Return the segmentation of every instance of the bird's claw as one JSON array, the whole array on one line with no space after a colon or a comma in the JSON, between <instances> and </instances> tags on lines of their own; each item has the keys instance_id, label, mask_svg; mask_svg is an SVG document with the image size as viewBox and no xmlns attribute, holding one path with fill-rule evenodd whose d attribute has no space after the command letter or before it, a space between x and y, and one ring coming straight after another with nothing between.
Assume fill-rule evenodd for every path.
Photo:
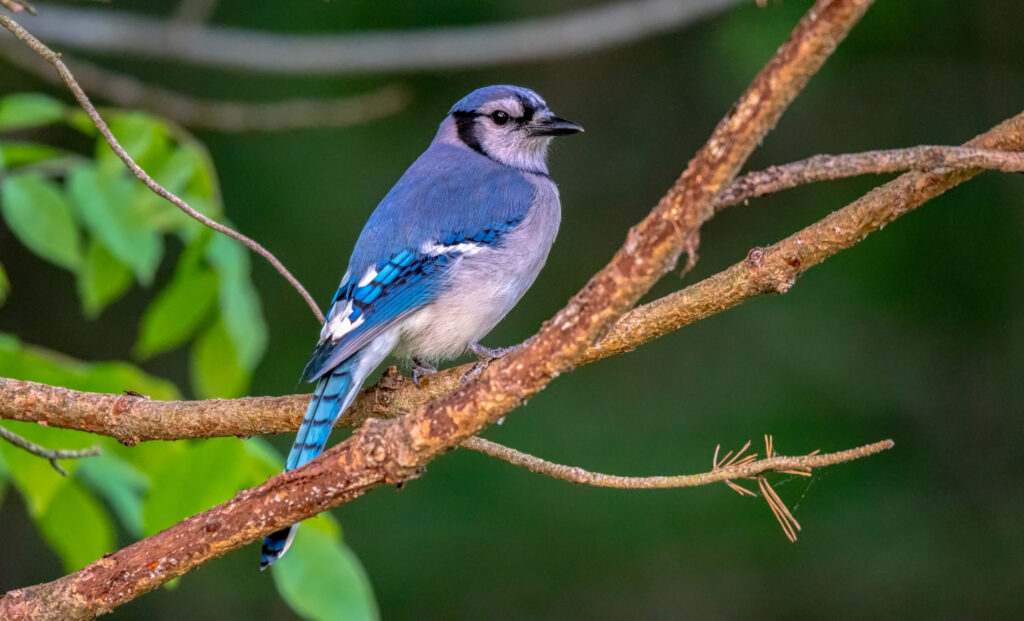
<instances>
[{"instance_id":1,"label":"bird's claw","mask_svg":"<svg viewBox=\"0 0 1024 621\"><path fill-rule=\"evenodd\" d=\"M460 385L464 384L480 375L489 365L493 361L506 355L518 346L512 346L500 348L489 348L477 343L469 344L469 349L478 359L471 369L461 378Z\"/></svg>"},{"instance_id":2,"label":"bird's claw","mask_svg":"<svg viewBox=\"0 0 1024 621\"><path fill-rule=\"evenodd\" d=\"M430 364L418 359L413 358L412 378L416 387L422 389L420 380L425 377L437 373L437 368Z\"/></svg>"}]
</instances>

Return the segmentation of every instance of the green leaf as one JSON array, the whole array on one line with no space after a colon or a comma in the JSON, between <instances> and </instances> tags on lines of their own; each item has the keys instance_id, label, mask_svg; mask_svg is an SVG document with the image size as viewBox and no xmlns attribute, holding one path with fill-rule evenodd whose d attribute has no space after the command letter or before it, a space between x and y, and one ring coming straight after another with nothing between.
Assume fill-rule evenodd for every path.
<instances>
[{"instance_id":1,"label":"green leaf","mask_svg":"<svg viewBox=\"0 0 1024 621\"><path fill-rule=\"evenodd\" d=\"M148 171L154 170L162 166L170 152L171 144L168 131L162 122L144 113L131 112L120 113L110 119L109 123L111 131L125 150L139 166ZM124 165L103 138L98 138L96 144L96 160L103 170L122 170Z\"/></svg>"},{"instance_id":2,"label":"green leaf","mask_svg":"<svg viewBox=\"0 0 1024 621\"><path fill-rule=\"evenodd\" d=\"M0 130L20 129L50 124L62 119L64 115L64 107L62 103L46 95L35 93L11 94L0 99Z\"/></svg>"},{"instance_id":3,"label":"green leaf","mask_svg":"<svg viewBox=\"0 0 1024 621\"><path fill-rule=\"evenodd\" d=\"M65 119L65 123L70 127L88 136L98 136L98 131L93 122L85 112L78 107L69 111Z\"/></svg>"},{"instance_id":4,"label":"green leaf","mask_svg":"<svg viewBox=\"0 0 1024 621\"><path fill-rule=\"evenodd\" d=\"M66 572L74 571L115 549L115 541L113 524L101 505L84 491L80 485L72 480L63 485L52 501L44 514L36 521L45 541L61 556Z\"/></svg>"},{"instance_id":5,"label":"green leaf","mask_svg":"<svg viewBox=\"0 0 1024 621\"><path fill-rule=\"evenodd\" d=\"M8 481L10 480L11 474L8 466L1 452L0 455L0 510L3 506L3 501L6 495L9 486Z\"/></svg>"},{"instance_id":6,"label":"green leaf","mask_svg":"<svg viewBox=\"0 0 1024 621\"><path fill-rule=\"evenodd\" d=\"M162 167L153 172L153 177L168 190L176 194L182 193L191 180L202 168L204 164L201 151L192 145L183 145L173 151Z\"/></svg>"},{"instance_id":7,"label":"green leaf","mask_svg":"<svg viewBox=\"0 0 1024 621\"><path fill-rule=\"evenodd\" d=\"M228 276L220 278L220 308L228 334L237 353L239 362L244 370L250 373L255 369L265 352L268 339L268 329L262 313L261 305L257 294L249 279Z\"/></svg>"},{"instance_id":8,"label":"green leaf","mask_svg":"<svg viewBox=\"0 0 1024 621\"><path fill-rule=\"evenodd\" d=\"M37 519L41 518L48 510L54 499L68 483L71 479L63 476L51 467L48 461L26 451L9 443L0 441L0 453L11 471L11 479L25 500L31 515ZM5 421L3 425L13 432L34 443L49 447L67 449L84 448L94 443L94 439L85 433L56 429L49 429L34 424ZM60 465L69 473L73 473L83 460L63 460Z\"/></svg>"},{"instance_id":9,"label":"green leaf","mask_svg":"<svg viewBox=\"0 0 1024 621\"><path fill-rule=\"evenodd\" d=\"M106 306L123 295L131 285L132 275L131 270L110 253L103 245L94 239L90 240L83 265L78 275L77 286L84 313L90 319L98 316Z\"/></svg>"},{"instance_id":10,"label":"green leaf","mask_svg":"<svg viewBox=\"0 0 1024 621\"><path fill-rule=\"evenodd\" d=\"M127 461L114 455L108 450L96 457L83 460L76 471L76 476L80 477L90 488L105 497L118 516L125 529L134 537L143 537L143 495L149 487L149 477Z\"/></svg>"},{"instance_id":11,"label":"green leaf","mask_svg":"<svg viewBox=\"0 0 1024 621\"><path fill-rule=\"evenodd\" d=\"M0 208L9 227L22 242L36 254L58 265L73 271L77 270L81 262L81 254L79 234L74 222L69 204L60 190L54 183L34 174L9 176L0 187Z\"/></svg>"},{"instance_id":12,"label":"green leaf","mask_svg":"<svg viewBox=\"0 0 1024 621\"><path fill-rule=\"evenodd\" d=\"M151 488L143 503L144 533L149 535L171 526L184 518L226 501L243 487L245 452L242 441L236 438L219 438L190 443L179 459L168 460L161 469L151 473Z\"/></svg>"},{"instance_id":13,"label":"green leaf","mask_svg":"<svg viewBox=\"0 0 1024 621\"><path fill-rule=\"evenodd\" d=\"M207 268L191 269L179 267L172 280L148 307L142 317L139 337L135 347L136 355L148 357L175 347L185 342L196 330L204 319L209 316L217 291L217 275Z\"/></svg>"},{"instance_id":14,"label":"green leaf","mask_svg":"<svg viewBox=\"0 0 1024 621\"><path fill-rule=\"evenodd\" d=\"M0 453L0 509L2 509L4 499L6 496L7 490L9 486L8 481L10 475L5 461Z\"/></svg>"},{"instance_id":15,"label":"green leaf","mask_svg":"<svg viewBox=\"0 0 1024 621\"><path fill-rule=\"evenodd\" d=\"M0 307L4 304L11 288L9 280L2 264L0 264Z\"/></svg>"},{"instance_id":16,"label":"green leaf","mask_svg":"<svg viewBox=\"0 0 1024 621\"><path fill-rule=\"evenodd\" d=\"M0 170L2 170L46 160L56 159L67 156L69 152L46 145L22 142L0 141Z\"/></svg>"},{"instance_id":17,"label":"green leaf","mask_svg":"<svg viewBox=\"0 0 1024 621\"><path fill-rule=\"evenodd\" d=\"M249 374L241 366L222 320L219 319L194 342L190 358L190 375L193 388L200 398L231 398L244 395L249 385Z\"/></svg>"},{"instance_id":18,"label":"green leaf","mask_svg":"<svg viewBox=\"0 0 1024 621\"><path fill-rule=\"evenodd\" d=\"M0 376L61 386L76 390L117 394L125 390L132 390L156 399L171 400L180 398L180 394L174 385L167 381L147 374L135 366L122 362L84 363L51 351L25 345L11 335L0 333ZM47 429L46 434L53 434L63 430ZM93 438L85 434L80 434L84 438Z\"/></svg>"},{"instance_id":19,"label":"green leaf","mask_svg":"<svg viewBox=\"0 0 1024 621\"><path fill-rule=\"evenodd\" d=\"M284 458L262 437L252 437L243 442L247 457L245 461L245 476L242 486L251 487L264 483L268 478L281 472L284 466Z\"/></svg>"},{"instance_id":20,"label":"green leaf","mask_svg":"<svg viewBox=\"0 0 1024 621\"><path fill-rule=\"evenodd\" d=\"M97 240L107 248L113 256L131 268L140 282L146 285L151 283L163 252L163 241L161 236L139 211L135 203L134 182L119 170L103 171L89 164L73 167L69 179L70 193L86 226Z\"/></svg>"},{"instance_id":21,"label":"green leaf","mask_svg":"<svg viewBox=\"0 0 1024 621\"><path fill-rule=\"evenodd\" d=\"M237 353L242 368L251 373L255 368L265 351L268 339L268 332L258 295L250 280L247 250L234 240L219 234L211 240L207 254L210 261L217 271L220 278L219 298L221 315L224 319L227 331Z\"/></svg>"},{"instance_id":22,"label":"green leaf","mask_svg":"<svg viewBox=\"0 0 1024 621\"><path fill-rule=\"evenodd\" d=\"M323 620L367 621L379 619L379 614L368 578L353 552L328 531L319 519L307 520L299 530L289 552L272 567L274 580L279 592L293 610L307 619Z\"/></svg>"}]
</instances>

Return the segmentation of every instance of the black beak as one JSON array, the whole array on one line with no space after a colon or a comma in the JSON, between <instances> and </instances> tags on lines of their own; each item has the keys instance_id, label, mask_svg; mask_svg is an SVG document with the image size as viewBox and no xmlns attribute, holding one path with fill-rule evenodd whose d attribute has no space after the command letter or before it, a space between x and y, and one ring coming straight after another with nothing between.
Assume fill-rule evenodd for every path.
<instances>
[{"instance_id":1,"label":"black beak","mask_svg":"<svg viewBox=\"0 0 1024 621\"><path fill-rule=\"evenodd\" d=\"M583 127L574 122L553 115L535 119L528 127L531 136L563 136L578 133L584 131Z\"/></svg>"}]
</instances>

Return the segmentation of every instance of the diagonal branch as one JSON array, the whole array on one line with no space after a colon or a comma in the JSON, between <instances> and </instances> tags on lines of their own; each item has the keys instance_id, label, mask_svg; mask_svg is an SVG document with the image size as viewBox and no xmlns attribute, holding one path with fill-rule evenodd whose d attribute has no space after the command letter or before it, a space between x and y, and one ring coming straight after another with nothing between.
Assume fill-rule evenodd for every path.
<instances>
[{"instance_id":1,"label":"diagonal branch","mask_svg":"<svg viewBox=\"0 0 1024 621\"><path fill-rule=\"evenodd\" d=\"M585 363L628 351L691 323L718 313L764 294L786 292L804 272L833 255L858 243L867 236L940 194L981 173L982 169L958 169L944 172L909 172L873 190L856 201L819 221L768 247L751 249L746 259L700 282L635 309L623 317L603 340L585 354L580 362ZM1012 151L1024 150L1024 111L964 144L967 148Z\"/></svg>"},{"instance_id":2,"label":"diagonal branch","mask_svg":"<svg viewBox=\"0 0 1024 621\"><path fill-rule=\"evenodd\" d=\"M258 435L296 431L308 401L308 395L220 400L164 402L127 396L77 392L58 387L0 378L0 417L39 423L111 436L128 445L142 441ZM765 293L781 293L779 286L759 288L744 279L754 264L745 260L710 278L626 313L597 345L588 349L576 362L577 366L629 351L653 339ZM791 282L796 276L927 200L928 196L906 192L914 177L905 176L889 184L864 207L861 199L774 246L775 276L783 284ZM1024 113L1005 122L962 147L928 147L871 152L884 155L908 168L955 168L957 172L942 173L944 182L933 191L940 192L981 171L981 167L1015 172L1024 166L1024 154L997 150L1023 148ZM377 384L364 390L336 424L340 427L356 427L368 418L389 418L409 413L436 398L453 392L471 365L462 365L425 378L420 389L390 367ZM818 157L749 174L738 179L722 193L731 202L762 194L763 183L771 183L775 191L799 182L817 181L839 173L891 172L890 164L857 154ZM800 252L814 260L792 259L779 268L778 257L796 257ZM763 262L765 250L755 249L750 259ZM853 169L844 163L857 162ZM720 198L715 207L724 208Z\"/></svg>"},{"instance_id":3,"label":"diagonal branch","mask_svg":"<svg viewBox=\"0 0 1024 621\"><path fill-rule=\"evenodd\" d=\"M768 249L769 262L765 264L765 249L755 249L747 259L712 277L625 314L598 346L590 348L576 363L580 365L630 351L648 341L766 293L780 293L800 273L853 244L931 198L979 173L980 169L922 175L905 175ZM43 384L0 378L0 417L98 433L131 445L141 441L272 434L297 430L309 395L221 400L164 402L125 395L85 393ZM431 375L419 388L390 367L377 384L364 390L338 422L338 427L356 427L370 417L383 418L406 414L438 397L454 392L470 364ZM990 149L1024 149L1024 112L967 143L970 147L948 152L966 154L967 160L956 162L982 164L971 154L980 153L991 163L997 161ZM762 287L748 277L752 269L762 269ZM483 440L469 439L462 446L479 449ZM775 273L775 285L764 287L764 275ZM1013 168L1022 155L1008 152ZM803 263L797 255L801 252L812 259ZM925 195L913 188L931 188ZM487 453L501 458L500 450Z\"/></svg>"},{"instance_id":4,"label":"diagonal branch","mask_svg":"<svg viewBox=\"0 0 1024 621\"><path fill-rule=\"evenodd\" d=\"M106 612L207 561L280 528L357 497L381 484L395 484L415 478L432 459L493 423L566 370L674 264L684 250L694 257L700 224L713 214L713 198L739 171L747 157L871 3L867 0L818 0L720 124L674 186L648 217L631 230L622 249L538 334L515 351L491 365L478 379L400 419L369 419L353 435L303 467L274 477L259 487L241 492L233 499L119 551L57 581L11 592L0 598L0 615L78 618Z\"/></svg>"},{"instance_id":5,"label":"diagonal branch","mask_svg":"<svg viewBox=\"0 0 1024 621\"><path fill-rule=\"evenodd\" d=\"M120 144L64 63L60 56L36 38L8 16L0 12L0 24L54 66L61 78L73 94L113 151L131 172L156 194L170 202L189 216L208 227L240 242L267 260L302 296L322 324L323 315L311 296L300 283L274 255L256 241L224 225L213 220L196 210L157 182L133 160Z\"/></svg>"}]
</instances>

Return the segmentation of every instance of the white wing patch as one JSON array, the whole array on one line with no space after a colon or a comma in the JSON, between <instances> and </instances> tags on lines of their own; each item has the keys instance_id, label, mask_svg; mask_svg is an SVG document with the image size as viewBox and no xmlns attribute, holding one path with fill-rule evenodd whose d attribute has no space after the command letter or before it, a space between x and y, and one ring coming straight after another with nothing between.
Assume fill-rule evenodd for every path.
<instances>
[{"instance_id":1,"label":"white wing patch","mask_svg":"<svg viewBox=\"0 0 1024 621\"><path fill-rule=\"evenodd\" d=\"M370 267L368 270L360 280L357 285L357 287L362 287L367 285L375 279L379 273L374 267Z\"/></svg>"},{"instance_id":2,"label":"white wing patch","mask_svg":"<svg viewBox=\"0 0 1024 621\"><path fill-rule=\"evenodd\" d=\"M357 320L353 321L349 318L353 309L351 300L348 300L346 306L342 309L336 312L332 318L323 326L320 338L321 342L328 340L336 341L362 324L366 318L365 314L361 314Z\"/></svg>"},{"instance_id":3,"label":"white wing patch","mask_svg":"<svg viewBox=\"0 0 1024 621\"><path fill-rule=\"evenodd\" d=\"M425 243L421 248L421 252L429 256L438 256L443 254L454 253L465 255L473 255L488 247L484 244L463 241L459 243L447 245L438 243Z\"/></svg>"}]
</instances>

